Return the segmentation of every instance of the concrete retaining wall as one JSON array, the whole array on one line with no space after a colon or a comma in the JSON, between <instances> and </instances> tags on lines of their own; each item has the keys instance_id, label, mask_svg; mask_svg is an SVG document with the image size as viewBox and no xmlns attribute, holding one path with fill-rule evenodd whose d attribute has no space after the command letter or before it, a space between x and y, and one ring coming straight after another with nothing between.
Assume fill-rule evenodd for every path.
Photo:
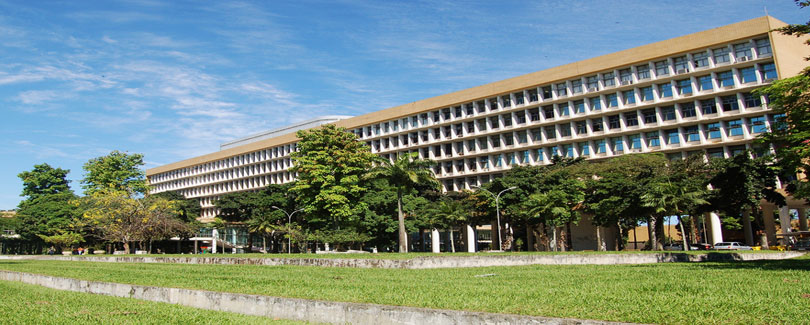
<instances>
[{"instance_id":1,"label":"concrete retaining wall","mask_svg":"<svg viewBox=\"0 0 810 325\"><path fill-rule=\"evenodd\" d=\"M5 271L0 271L0 280L17 281L56 289L138 299L183 305L198 308L285 319L289 319L323 323L358 324L556 324L620 324L611 322L571 319L521 316L517 315L486 313L366 304L322 301L207 291L134 285L104 282L87 281L26 273Z\"/></svg>"},{"instance_id":2,"label":"concrete retaining wall","mask_svg":"<svg viewBox=\"0 0 810 325\"><path fill-rule=\"evenodd\" d=\"M280 265L366 268L393 268L416 269L475 267L535 265L584 265L645 264L675 262L685 262L775 260L798 257L805 253L799 252L774 252L772 253L713 253L699 254L669 253L585 254L547 254L505 255L447 256L431 256L400 260L382 259L304 258L240 258L218 257L150 257L116 256L0 256L0 259L26 259L137 263L223 264L242 264L275 266Z\"/></svg>"}]
</instances>

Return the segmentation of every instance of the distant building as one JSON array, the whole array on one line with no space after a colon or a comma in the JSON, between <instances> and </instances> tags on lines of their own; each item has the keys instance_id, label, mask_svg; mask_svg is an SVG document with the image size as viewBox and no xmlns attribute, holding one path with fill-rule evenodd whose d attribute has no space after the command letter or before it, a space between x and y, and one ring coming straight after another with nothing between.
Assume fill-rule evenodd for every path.
<instances>
[{"instance_id":1,"label":"distant building","mask_svg":"<svg viewBox=\"0 0 810 325\"><path fill-rule=\"evenodd\" d=\"M807 49L803 39L770 31L786 24L766 16L556 67L399 106L331 122L347 129L371 147L372 152L389 159L408 152L438 161L435 173L446 191L464 190L490 181L515 165L547 165L553 155L602 159L629 153L660 152L673 159L694 155L729 157L748 148L760 153L770 148L753 146L753 139L779 117L771 113L766 99L751 92L780 78L794 76L804 68ZM297 139L294 133L268 133L224 144L220 151L150 169L147 173L153 192L178 191L187 197L198 199L203 209L202 220L209 220L217 214L213 202L225 193L257 190L268 185L292 181L290 153L296 150ZM585 219L572 233L575 249L595 249L593 227ZM711 239L722 242L719 217L711 213L709 220ZM615 237L615 232L607 231L605 237Z\"/></svg>"}]
</instances>

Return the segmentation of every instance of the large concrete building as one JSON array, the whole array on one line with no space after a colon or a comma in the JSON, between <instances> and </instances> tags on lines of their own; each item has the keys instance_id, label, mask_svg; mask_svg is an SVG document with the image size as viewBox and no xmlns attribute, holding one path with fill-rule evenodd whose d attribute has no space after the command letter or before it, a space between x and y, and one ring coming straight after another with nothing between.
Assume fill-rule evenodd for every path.
<instances>
[{"instance_id":1,"label":"large concrete building","mask_svg":"<svg viewBox=\"0 0 810 325\"><path fill-rule=\"evenodd\" d=\"M768 108L767 99L753 94L753 90L780 78L794 76L806 66L804 58L808 49L802 40L770 31L786 24L767 16L593 58L350 118L339 117L332 123L346 128L371 147L372 152L391 159L400 153L412 152L437 161L436 175L447 191L463 190L485 183L515 165L547 164L553 155L599 159L635 152L661 152L672 158L696 154L714 157L728 157L746 149L765 150L769 148L752 148L752 140L767 129L775 117ZM147 170L147 176L154 192L175 191L200 201L204 221L217 215L213 202L224 193L257 190L267 185L289 182L296 177L287 170L292 164L289 154L297 148L295 133L256 137L251 141L224 145L220 151ZM715 241L720 237L720 220L714 215L710 217Z\"/></svg>"}]
</instances>

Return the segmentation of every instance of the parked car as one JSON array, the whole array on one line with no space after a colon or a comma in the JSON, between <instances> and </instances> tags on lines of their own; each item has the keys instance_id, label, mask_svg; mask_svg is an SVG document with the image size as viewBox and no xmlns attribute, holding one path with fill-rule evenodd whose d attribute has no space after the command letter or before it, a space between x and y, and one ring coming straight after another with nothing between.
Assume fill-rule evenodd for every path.
<instances>
[{"instance_id":1,"label":"parked car","mask_svg":"<svg viewBox=\"0 0 810 325\"><path fill-rule=\"evenodd\" d=\"M712 249L712 245L705 243L700 243L696 244L691 244L690 246L690 250L710 250Z\"/></svg>"},{"instance_id":2,"label":"parked car","mask_svg":"<svg viewBox=\"0 0 810 325\"><path fill-rule=\"evenodd\" d=\"M810 239L803 239L791 245L790 249L792 250L803 251L810 251Z\"/></svg>"},{"instance_id":3,"label":"parked car","mask_svg":"<svg viewBox=\"0 0 810 325\"><path fill-rule=\"evenodd\" d=\"M669 244L663 245L663 249L669 251L681 251L683 250L682 245L672 243L674 244Z\"/></svg>"},{"instance_id":4,"label":"parked car","mask_svg":"<svg viewBox=\"0 0 810 325\"><path fill-rule=\"evenodd\" d=\"M714 249L717 250L752 250L752 247L743 245L739 242L719 242L714 245Z\"/></svg>"}]
</instances>

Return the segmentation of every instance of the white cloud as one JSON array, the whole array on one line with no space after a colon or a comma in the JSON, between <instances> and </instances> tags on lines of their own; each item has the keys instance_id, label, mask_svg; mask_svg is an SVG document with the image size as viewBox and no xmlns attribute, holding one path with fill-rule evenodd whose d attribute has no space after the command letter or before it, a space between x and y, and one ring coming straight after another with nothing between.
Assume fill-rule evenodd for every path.
<instances>
[{"instance_id":1,"label":"white cloud","mask_svg":"<svg viewBox=\"0 0 810 325\"><path fill-rule=\"evenodd\" d=\"M60 98L60 94L54 91L50 90L33 90L27 91L21 93L17 96L17 100L24 104L35 105L54 100Z\"/></svg>"}]
</instances>

